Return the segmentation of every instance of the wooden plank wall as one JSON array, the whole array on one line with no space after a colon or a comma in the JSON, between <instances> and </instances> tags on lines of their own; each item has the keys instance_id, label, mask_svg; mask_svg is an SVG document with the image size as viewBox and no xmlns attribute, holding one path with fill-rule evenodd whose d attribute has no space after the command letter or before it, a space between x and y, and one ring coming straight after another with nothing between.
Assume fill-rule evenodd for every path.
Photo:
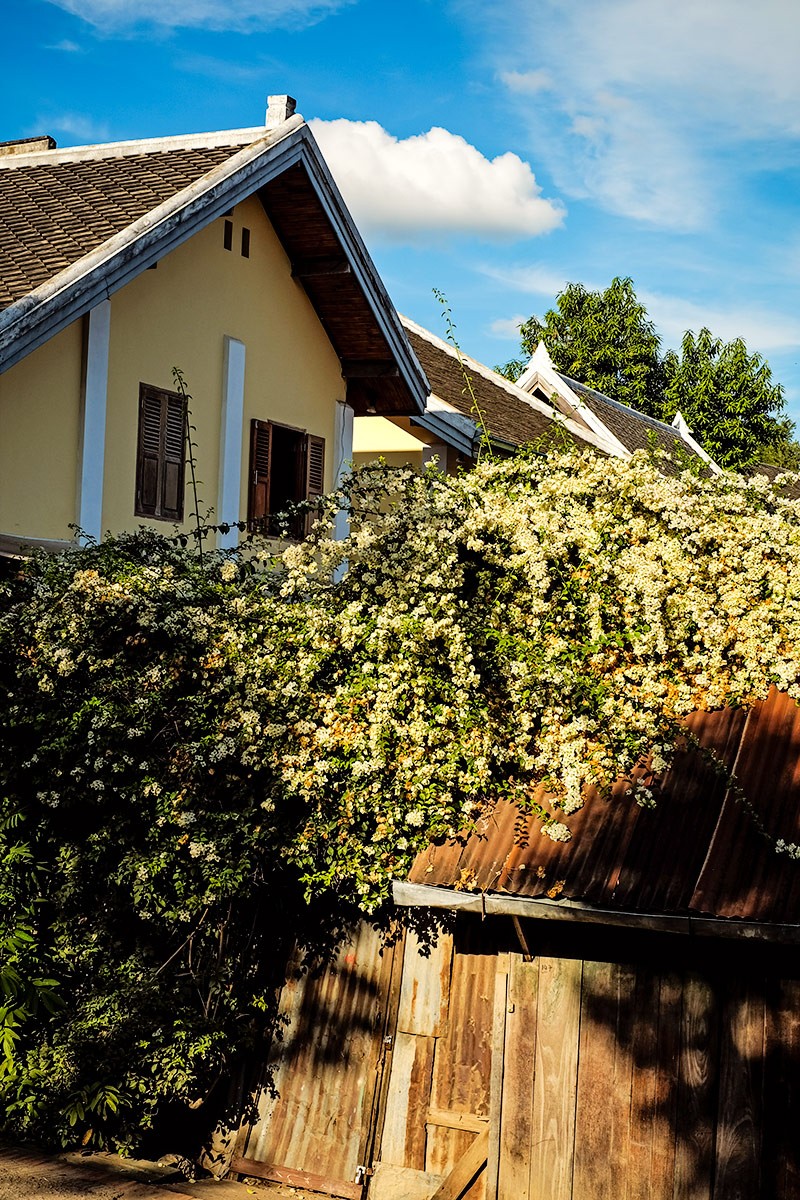
<instances>
[{"instance_id":1,"label":"wooden plank wall","mask_svg":"<svg viewBox=\"0 0 800 1200\"><path fill-rule=\"evenodd\" d=\"M370 1200L417 1195L416 1188L445 1178L488 1126L492 1037L497 959L494 946L480 929L469 932L460 941L459 954L453 955L453 936L443 934L430 952L422 950L414 934L407 935L396 1037L379 1158L383 1168L370 1189ZM485 1200L485 1173L484 1169L464 1196L468 1200Z\"/></svg>"},{"instance_id":2,"label":"wooden plank wall","mask_svg":"<svg viewBox=\"0 0 800 1200\"><path fill-rule=\"evenodd\" d=\"M380 1159L394 1179L392 1189L370 1188L370 1200L431 1195L431 1181L445 1177L485 1128L489 1138L488 1166L465 1195L469 1200L732 1200L798 1200L800 1190L800 982L780 980L740 967L738 977L718 964L713 973L555 957L524 958L520 953L489 952L486 926L466 937L462 928L455 945L446 937L426 959L410 938L406 946L400 1012Z\"/></svg>"},{"instance_id":3,"label":"wooden plank wall","mask_svg":"<svg viewBox=\"0 0 800 1200\"><path fill-rule=\"evenodd\" d=\"M800 983L759 979L737 980L658 972L649 967L546 958L527 964L512 957L506 1035L498 1194L525 1200L592 1200L603 1195L622 1200L791 1200L799 1195L797 1128L800 1116Z\"/></svg>"}]
</instances>

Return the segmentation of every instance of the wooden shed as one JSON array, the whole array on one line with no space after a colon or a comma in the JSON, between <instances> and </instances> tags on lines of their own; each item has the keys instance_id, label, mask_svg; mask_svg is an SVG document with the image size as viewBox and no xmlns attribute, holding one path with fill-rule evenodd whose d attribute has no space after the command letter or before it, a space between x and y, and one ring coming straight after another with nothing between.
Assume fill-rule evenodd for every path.
<instances>
[{"instance_id":1,"label":"wooden shed","mask_svg":"<svg viewBox=\"0 0 800 1200\"><path fill-rule=\"evenodd\" d=\"M291 978L284 991L285 1035L273 1048L274 1088L262 1091L258 1120L239 1132L232 1169L298 1185L329 1195L376 1200L635 1200L800 1198L800 863L775 854L773 840L799 841L800 709L777 692L756 710L700 715L691 722L701 741L732 763L758 818L747 812L698 753L683 753L657 785L662 795L656 810L639 809L620 789L609 801L593 795L571 821L573 841L556 845L511 807L500 805L465 839L425 850L394 891L397 905L443 914L448 926L427 950L414 932L384 951L378 933L363 925L322 976Z\"/></svg>"}]
</instances>

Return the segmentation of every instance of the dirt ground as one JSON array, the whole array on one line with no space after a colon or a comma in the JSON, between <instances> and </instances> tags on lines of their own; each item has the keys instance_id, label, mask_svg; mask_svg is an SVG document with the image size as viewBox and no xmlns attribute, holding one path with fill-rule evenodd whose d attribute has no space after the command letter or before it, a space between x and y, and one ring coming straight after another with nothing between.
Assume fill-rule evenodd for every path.
<instances>
[{"instance_id":1,"label":"dirt ground","mask_svg":"<svg viewBox=\"0 0 800 1200\"><path fill-rule=\"evenodd\" d=\"M317 1196L288 1187L208 1180L192 1183L177 1179L175 1172L159 1171L144 1164L131 1164L110 1155L67 1156L47 1155L35 1149L0 1145L0 1200L76 1200L85 1196L95 1200L226 1200L289 1200L321 1200Z\"/></svg>"}]
</instances>

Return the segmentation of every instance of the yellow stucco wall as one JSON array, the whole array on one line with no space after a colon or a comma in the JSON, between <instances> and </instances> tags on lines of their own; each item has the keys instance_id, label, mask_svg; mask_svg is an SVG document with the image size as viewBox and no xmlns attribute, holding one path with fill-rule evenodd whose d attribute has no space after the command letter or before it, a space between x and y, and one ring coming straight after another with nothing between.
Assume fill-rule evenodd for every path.
<instances>
[{"instance_id":1,"label":"yellow stucco wall","mask_svg":"<svg viewBox=\"0 0 800 1200\"><path fill-rule=\"evenodd\" d=\"M80 423L83 321L79 319L34 353L0 376L0 534L61 540L71 538L69 524L75 521Z\"/></svg>"},{"instance_id":2,"label":"yellow stucco wall","mask_svg":"<svg viewBox=\"0 0 800 1200\"><path fill-rule=\"evenodd\" d=\"M135 516L136 455L140 382L174 391L172 366L182 369L191 395L201 510L214 508L216 519L234 519L247 514L250 419L273 420L326 438L325 488L333 484L336 401L346 396L340 363L302 287L292 279L290 265L258 198L252 197L235 208L233 250L223 248L223 219L217 220L112 296L111 306L102 529L117 532L145 524L169 533L172 523ZM76 519L84 322L80 320L0 377L0 532L35 538L70 538L68 524ZM241 500L238 513L217 513L224 335L241 340L246 348ZM250 229L250 258L241 256L241 228ZM187 472L186 517L193 511Z\"/></svg>"},{"instance_id":3,"label":"yellow stucco wall","mask_svg":"<svg viewBox=\"0 0 800 1200\"><path fill-rule=\"evenodd\" d=\"M326 438L326 487L332 486L335 401L344 398L345 386L337 358L303 289L291 277L291 266L257 198L250 198L234 209L233 251L223 249L223 220L214 222L112 297L103 525L114 531L144 523L164 530L170 523L134 517L136 449L139 382L173 390L172 366L181 368L191 394L201 509L213 507L219 520L246 516L250 419L274 420ZM223 374L223 336L238 338L246 347L242 488L239 514L216 513ZM240 255L242 227L251 229L250 258ZM187 518L194 505L187 492L185 511Z\"/></svg>"}]
</instances>

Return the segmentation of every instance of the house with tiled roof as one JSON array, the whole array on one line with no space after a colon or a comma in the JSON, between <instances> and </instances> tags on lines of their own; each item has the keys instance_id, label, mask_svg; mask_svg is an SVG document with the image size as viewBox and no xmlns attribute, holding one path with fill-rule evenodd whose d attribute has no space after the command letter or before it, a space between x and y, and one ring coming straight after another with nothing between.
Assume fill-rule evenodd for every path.
<instances>
[{"instance_id":1,"label":"house with tiled roof","mask_svg":"<svg viewBox=\"0 0 800 1200\"><path fill-rule=\"evenodd\" d=\"M429 381L431 389L424 413L398 417L364 416L355 421L354 460L359 466L380 456L391 464L421 467L435 457L442 469L449 471L476 461L482 445L504 455L524 446L548 444L552 438L567 439L610 455L621 453L617 441L604 430L591 428L586 421L562 410L538 393L528 392L407 317L400 317L410 344Z\"/></svg>"},{"instance_id":2,"label":"house with tiled roof","mask_svg":"<svg viewBox=\"0 0 800 1200\"><path fill-rule=\"evenodd\" d=\"M692 435L680 412L671 425L641 413L557 371L543 343L538 347L522 376L514 383L402 315L403 328L431 386L425 413L399 417L364 416L355 421L354 460L359 465L381 457L391 464L421 467L434 457L446 471L475 462L481 446L488 446L498 454L510 453L523 446L545 445L553 438L569 437L575 444L625 459L638 450L661 451L677 462L699 457L712 472L720 470Z\"/></svg>"},{"instance_id":3,"label":"house with tiled roof","mask_svg":"<svg viewBox=\"0 0 800 1200\"><path fill-rule=\"evenodd\" d=\"M286 96L270 97L265 126L206 134L59 149L50 137L0 144L0 553L15 554L25 545L65 546L79 528L92 538L140 526L187 531L194 505L189 496L184 444L191 425L200 505L218 524L246 520L263 526L288 505L328 490L351 460L354 414L421 415L430 389L393 306L307 125ZM218 533L220 545L234 544L238 530Z\"/></svg>"}]
</instances>

